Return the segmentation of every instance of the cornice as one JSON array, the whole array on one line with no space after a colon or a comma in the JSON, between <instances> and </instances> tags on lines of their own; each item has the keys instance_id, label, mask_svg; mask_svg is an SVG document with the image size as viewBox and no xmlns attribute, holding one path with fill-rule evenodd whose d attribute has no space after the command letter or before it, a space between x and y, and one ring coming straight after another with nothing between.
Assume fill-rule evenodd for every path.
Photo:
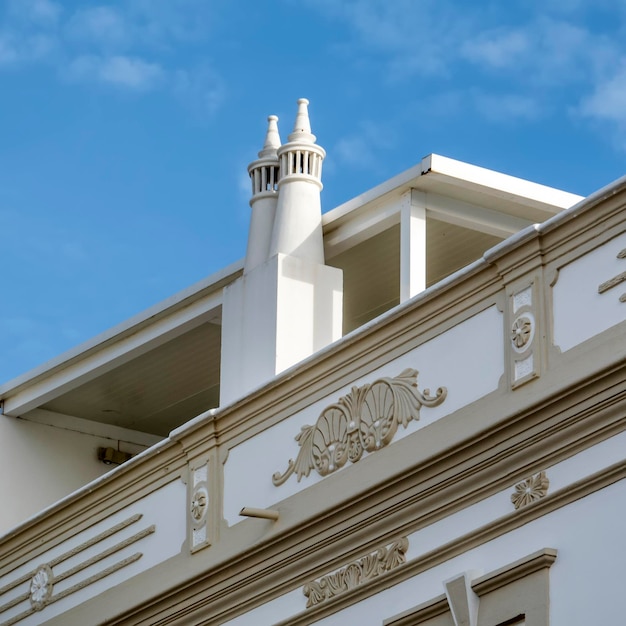
<instances>
[{"instance_id":1,"label":"cornice","mask_svg":"<svg viewBox=\"0 0 626 626\"><path fill-rule=\"evenodd\" d=\"M555 561L557 557L557 550L552 548L545 548L523 559L480 577L472 582L472 589L480 596L484 595L536 572L542 569L549 568Z\"/></svg>"},{"instance_id":2,"label":"cornice","mask_svg":"<svg viewBox=\"0 0 626 626\"><path fill-rule=\"evenodd\" d=\"M624 211L626 207L626 188L620 188L617 192L608 196L600 206L597 202L581 203L585 206L575 207L568 212L568 220L552 224L552 220L538 226L542 241L542 248L545 264L555 264L562 266L580 257L624 231Z\"/></svg>"},{"instance_id":3,"label":"cornice","mask_svg":"<svg viewBox=\"0 0 626 626\"><path fill-rule=\"evenodd\" d=\"M607 376L610 380L593 381L583 393L574 392L550 406L522 413L507 424L497 424L467 440L461 448L457 446L411 467L371 489L367 483L376 472L376 464L362 461L358 479L369 488L339 505L333 502L333 492L344 492L350 476L318 490L319 484L280 505L289 514L306 507L307 500L317 507L323 501L331 501L329 508L313 515L310 509L303 514L300 522L288 529L244 522L230 529L222 545L213 546L214 563L196 571L197 562L184 563L189 580L175 591L191 616L220 615L220 620L229 619L337 567L384 542L426 526L492 494L533 472L557 462L625 428L626 387L623 368ZM534 519L529 512L535 511L538 516L565 504L624 477L625 467L620 465L554 493L498 521L491 530L486 529L446 549L444 556L449 558L461 550ZM403 439L393 452L403 466L409 454L420 456L414 441ZM161 612L155 607L146 614L145 620L131 623L158 624L153 618ZM426 568L442 561L437 549L427 560ZM354 593L368 595L375 591L369 586ZM381 585L393 584L386 576ZM329 612L336 610L329 600ZM182 621L170 623L203 623ZM597 388L605 385L603 393Z\"/></svg>"},{"instance_id":4,"label":"cornice","mask_svg":"<svg viewBox=\"0 0 626 626\"><path fill-rule=\"evenodd\" d=\"M359 586L324 603L277 623L276 626L306 626L401 582L413 577L463 553L608 486L626 478L626 462L622 462L572 484L523 509L499 518L428 552L381 577ZM112 626L176 626L220 624L271 600L305 583L306 577L293 578L294 568L289 564L281 573L282 583L269 590L268 586L275 582L272 574L265 573L255 577L248 585L222 586L221 593L210 593L210 581L220 577L219 571L208 574L196 585L195 602L184 593L195 587L172 589L158 606L144 606L122 615L108 623ZM150 580L145 576L134 588L134 594L144 597L150 590ZM542 559L529 566L532 571L549 566L550 555L546 559ZM80 608L85 615L98 611L98 604ZM97 601L105 604L114 597L108 598L109 590ZM502 579L493 582L496 587L509 575L502 571ZM343 563L350 561L353 555L343 554ZM52 621L49 626L62 626L66 622ZM380 537L377 543L384 543L390 538ZM486 590L493 581L483 581ZM438 613L440 606L433 606L434 615ZM259 583L260 579L265 582L265 590ZM306 559L300 570L308 564ZM72 617L81 615L77 611Z\"/></svg>"},{"instance_id":5,"label":"cornice","mask_svg":"<svg viewBox=\"0 0 626 626\"><path fill-rule=\"evenodd\" d=\"M481 597L506 585L521 579L538 571L551 567L557 557L557 550L550 548L545 548L526 557L472 581L472 590ZM450 607L446 594L442 594L430 600L390 618L384 620L383 626L413 626L418 623L422 623L449 611Z\"/></svg>"}]
</instances>

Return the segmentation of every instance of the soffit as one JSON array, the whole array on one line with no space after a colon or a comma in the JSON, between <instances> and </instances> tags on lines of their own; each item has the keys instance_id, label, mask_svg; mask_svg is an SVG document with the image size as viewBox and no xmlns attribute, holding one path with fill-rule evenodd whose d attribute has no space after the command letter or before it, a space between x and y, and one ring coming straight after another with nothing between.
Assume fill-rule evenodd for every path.
<instances>
[{"instance_id":1,"label":"soffit","mask_svg":"<svg viewBox=\"0 0 626 626\"><path fill-rule=\"evenodd\" d=\"M399 271L400 247L400 227L396 225L347 250L334 258L328 263L343 270L344 297L343 334L349 332L388 310L399 303L400 276Z\"/></svg>"},{"instance_id":2,"label":"soffit","mask_svg":"<svg viewBox=\"0 0 626 626\"><path fill-rule=\"evenodd\" d=\"M344 271L344 301L343 334L348 333L400 303L400 226L396 224L337 255L330 260L330 264ZM427 217L426 222L426 285L430 286L481 257L486 250L500 242L501 238Z\"/></svg>"},{"instance_id":3,"label":"soffit","mask_svg":"<svg viewBox=\"0 0 626 626\"><path fill-rule=\"evenodd\" d=\"M426 248L427 252L426 281L427 287L432 285L481 257L485 251L500 242L501 238L427 217L426 226Z\"/></svg>"},{"instance_id":4,"label":"soffit","mask_svg":"<svg viewBox=\"0 0 626 626\"><path fill-rule=\"evenodd\" d=\"M213 323L205 323L54 399L41 407L46 410L167 437L171 430L210 408L218 406L221 326Z\"/></svg>"},{"instance_id":5,"label":"soffit","mask_svg":"<svg viewBox=\"0 0 626 626\"><path fill-rule=\"evenodd\" d=\"M428 155L417 165L323 215L326 258L332 258L352 246L398 223L404 194L412 190L422 194L417 203L424 203L430 217L504 238L531 224L543 222L580 201L583 197L542 185L436 155Z\"/></svg>"}]
</instances>

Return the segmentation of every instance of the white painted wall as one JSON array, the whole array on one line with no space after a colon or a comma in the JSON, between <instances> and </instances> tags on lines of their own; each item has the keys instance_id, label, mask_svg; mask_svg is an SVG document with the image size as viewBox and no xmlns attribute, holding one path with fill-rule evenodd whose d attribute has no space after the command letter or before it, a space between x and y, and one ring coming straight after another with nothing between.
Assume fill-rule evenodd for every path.
<instances>
[{"instance_id":1,"label":"white painted wall","mask_svg":"<svg viewBox=\"0 0 626 626\"><path fill-rule=\"evenodd\" d=\"M101 571L105 568L139 551L143 555L136 561L66 597L47 606L42 610L19 622L22 626L36 626L102 593L107 589L124 583L134 576L179 553L186 538L186 487L180 479L176 479L130 506L72 537L66 541L0 578L0 588L56 557L67 552L134 515L141 514L141 519L123 530L54 567L54 574L59 575L67 571L76 564L81 563L154 524L156 531L78 573L54 585L53 595ZM29 608L29 601L25 600L0 615L0 621L5 621ZM30 581L26 581L0 598L0 605L15 597L28 591Z\"/></svg>"},{"instance_id":2,"label":"white painted wall","mask_svg":"<svg viewBox=\"0 0 626 626\"><path fill-rule=\"evenodd\" d=\"M618 253L626 247L626 232L560 269L557 281L553 289L554 333L554 343L564 352L607 329L626 320L626 303L619 300L620 296L626 292L626 281L601 294L597 293L599 285L626 271L626 259L617 258Z\"/></svg>"},{"instance_id":3,"label":"white painted wall","mask_svg":"<svg viewBox=\"0 0 626 626\"><path fill-rule=\"evenodd\" d=\"M494 306L467 320L338 391L324 398L231 450L225 466L224 491L224 516L230 525L243 520L238 514L243 506L265 508L323 479L315 472L298 483L295 476L290 477L285 484L275 487L271 480L273 472L286 470L288 458L296 459L299 449L294 439L304 424L314 424L323 409L347 393L352 385L358 386L384 376L396 376L408 367L419 370L418 384L421 391L428 388L433 394L439 386L447 386L449 396L440 406L432 408L422 407L419 423L412 422L406 430L400 427L394 439L396 441L495 390L504 371L502 315ZM341 471L351 471L349 463Z\"/></svg>"},{"instance_id":4,"label":"white painted wall","mask_svg":"<svg viewBox=\"0 0 626 626\"><path fill-rule=\"evenodd\" d=\"M0 415L0 516L0 534L4 534L10 529L50 505L114 468L97 460L97 447L113 447L133 453L140 451L143 447L105 437L27 420Z\"/></svg>"},{"instance_id":5,"label":"white painted wall","mask_svg":"<svg viewBox=\"0 0 626 626\"><path fill-rule=\"evenodd\" d=\"M387 618L425 602L444 592L443 582L466 570L481 570L486 573L507 565L545 547L557 548L559 555L550 573L552 626L571 626L575 624L621 624L623 620L620 597L623 580L621 558L626 549L626 538L622 529L626 508L626 481L621 481L521 527L316 623L331 626L349 624L377 625ZM510 498L514 484L504 490L453 515L409 535L408 561L419 560L425 553L514 511ZM551 467L546 469L550 483L549 494L623 459L623 451L626 445L626 433L622 433ZM227 626L250 626L280 622L305 610L306 599L299 587L280 597L229 622Z\"/></svg>"}]
</instances>

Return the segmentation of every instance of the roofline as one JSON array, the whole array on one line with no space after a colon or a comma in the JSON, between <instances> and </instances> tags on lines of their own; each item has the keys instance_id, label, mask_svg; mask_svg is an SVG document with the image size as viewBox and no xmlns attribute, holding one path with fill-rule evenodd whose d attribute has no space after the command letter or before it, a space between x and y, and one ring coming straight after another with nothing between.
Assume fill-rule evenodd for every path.
<instances>
[{"instance_id":1,"label":"roofline","mask_svg":"<svg viewBox=\"0 0 626 626\"><path fill-rule=\"evenodd\" d=\"M72 363L117 341L137 332L161 318L185 307L213 292L225 283L232 282L243 270L244 260L241 259L233 263L126 320L27 372L0 385L0 398L14 393L25 387L53 374L58 370L65 368Z\"/></svg>"},{"instance_id":2,"label":"roofline","mask_svg":"<svg viewBox=\"0 0 626 626\"><path fill-rule=\"evenodd\" d=\"M384 196L395 191L417 185L421 177L433 173L444 178L451 183L463 186L479 186L503 196L522 198L537 203L564 209L585 200L581 196L432 153L426 156L416 165L324 214L322 218L324 230L332 230L335 224L366 205L375 203ZM244 259L235 262L115 326L25 373L0 385L0 398L13 394L30 385L105 347L134 333L164 316L169 315L214 291L222 284L231 282L243 271Z\"/></svg>"},{"instance_id":3,"label":"roofline","mask_svg":"<svg viewBox=\"0 0 626 626\"><path fill-rule=\"evenodd\" d=\"M626 175L600 189L573 206L543 223L530 226L486 251L482 257L440 281L406 301L387 311L305 359L299 362L244 396L218 408L209 409L170 432L167 438L145 450L126 463L95 479L18 524L0 536L0 544L72 502L91 492L100 486L115 480L121 475L133 470L140 464L174 446L182 439L214 420L223 412L230 411L254 397L292 377L301 369L311 365L316 361L322 359L330 353L358 340L361 336L370 332L376 327L402 314L422 301L428 299L438 292L449 288L455 283L489 265L499 257L521 245L533 237L553 229L561 224L576 218L583 212L590 210L600 202L626 190ZM228 275L225 270L208 278L177 294L181 295L198 287L220 274ZM241 261L228 267L240 266Z\"/></svg>"},{"instance_id":4,"label":"roofline","mask_svg":"<svg viewBox=\"0 0 626 626\"><path fill-rule=\"evenodd\" d=\"M401 316L420 302L425 301L438 292L451 288L454 284L492 264L499 258L518 247L534 237L547 232L591 209L599 203L626 189L626 174L586 197L581 197L579 202L555 215L543 223L531 225L485 251L481 257L451 274L405 301L386 311L344 335L337 340L283 371L272 379L259 385L244 396L219 407L210 409L169 432L168 439L175 441L199 428L209 419L215 419L217 415L249 401L250 397L259 394L267 388L279 385L284 380L294 376L298 371L344 346L354 342L388 320ZM416 168L404 172L401 176Z\"/></svg>"},{"instance_id":5,"label":"roofline","mask_svg":"<svg viewBox=\"0 0 626 626\"><path fill-rule=\"evenodd\" d=\"M534 204L546 205L561 209L567 209L585 198L582 196L544 185L432 153L423 158L421 162L375 187L327 212L323 216L323 224L326 228L366 204L375 203L389 193L415 185L419 186L419 178L432 172L458 185L477 186L493 191L498 196L524 199Z\"/></svg>"}]
</instances>

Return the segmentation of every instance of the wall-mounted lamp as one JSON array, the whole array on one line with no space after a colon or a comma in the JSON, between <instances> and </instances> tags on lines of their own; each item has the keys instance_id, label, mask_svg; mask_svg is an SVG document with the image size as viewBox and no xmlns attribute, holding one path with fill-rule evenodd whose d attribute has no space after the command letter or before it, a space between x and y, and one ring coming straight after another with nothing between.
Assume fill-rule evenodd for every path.
<instances>
[{"instance_id":1,"label":"wall-mounted lamp","mask_svg":"<svg viewBox=\"0 0 626 626\"><path fill-rule=\"evenodd\" d=\"M130 453L120 451L110 447L107 448L99 447L97 452L98 460L108 465L120 465L131 459L133 455Z\"/></svg>"}]
</instances>

